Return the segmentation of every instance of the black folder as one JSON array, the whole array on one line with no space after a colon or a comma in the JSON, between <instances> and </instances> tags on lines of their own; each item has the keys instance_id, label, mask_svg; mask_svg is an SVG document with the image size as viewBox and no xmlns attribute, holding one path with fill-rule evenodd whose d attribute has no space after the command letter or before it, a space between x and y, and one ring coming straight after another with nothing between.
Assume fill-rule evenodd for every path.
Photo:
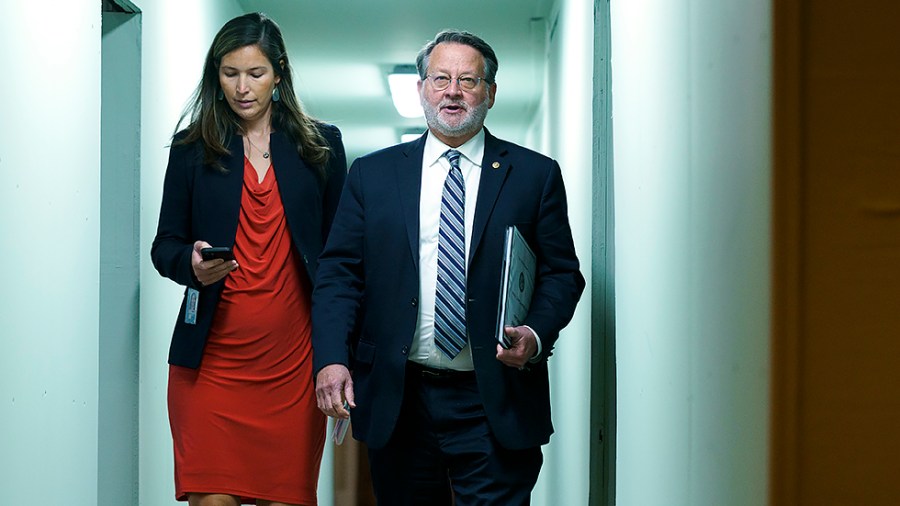
<instances>
[{"instance_id":1,"label":"black folder","mask_svg":"<svg viewBox=\"0 0 900 506\"><path fill-rule=\"evenodd\" d=\"M504 331L504 327L521 325L527 316L534 289L536 264L536 256L519 231L516 226L510 226L506 229L504 247L504 253L501 271L501 288L497 322L497 339L504 348L509 348L509 343Z\"/></svg>"}]
</instances>

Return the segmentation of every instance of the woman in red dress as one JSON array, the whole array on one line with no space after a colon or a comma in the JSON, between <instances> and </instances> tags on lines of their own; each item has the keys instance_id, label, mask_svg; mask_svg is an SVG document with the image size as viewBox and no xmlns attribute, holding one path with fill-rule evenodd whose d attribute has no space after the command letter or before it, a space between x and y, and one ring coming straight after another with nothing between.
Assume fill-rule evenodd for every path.
<instances>
[{"instance_id":1,"label":"woman in red dress","mask_svg":"<svg viewBox=\"0 0 900 506\"><path fill-rule=\"evenodd\" d=\"M325 441L326 419L317 408L313 385L310 333L310 295L318 257L329 229L346 172L346 161L339 129L307 117L293 91L291 69L279 27L263 15L255 13L234 18L222 27L209 49L200 83L185 117L190 115L190 125L174 137L165 178L158 230L150 255L159 273L186 287L169 354L168 410L174 445L176 498L192 505L315 505L319 466ZM231 248L224 258L205 259L200 250L213 246Z\"/></svg>"}]
</instances>

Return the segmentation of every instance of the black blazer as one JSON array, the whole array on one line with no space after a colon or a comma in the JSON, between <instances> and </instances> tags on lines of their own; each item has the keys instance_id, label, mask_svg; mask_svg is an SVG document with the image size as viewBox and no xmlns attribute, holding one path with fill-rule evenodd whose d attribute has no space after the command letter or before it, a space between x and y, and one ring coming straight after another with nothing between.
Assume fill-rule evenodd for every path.
<instances>
[{"instance_id":1,"label":"black blazer","mask_svg":"<svg viewBox=\"0 0 900 506\"><path fill-rule=\"evenodd\" d=\"M570 321L585 283L579 269L568 219L566 198L559 166L554 160L486 133L484 155L471 240L467 282L467 327L480 394L494 435L503 446L512 449L534 447L548 442L552 432L547 362L561 329ZM313 296L313 341L315 371L329 364L346 364L352 372L357 407L352 412L354 436L373 448L383 447L389 439L400 412L407 358L417 325L419 286L419 206L424 136L416 141L391 147L355 160L351 168L328 241L320 259L317 281ZM526 323L540 335L544 349L539 361L523 371L508 367L497 361L495 332L505 227L516 224L537 255L538 271L534 295Z\"/></svg>"},{"instance_id":2,"label":"black blazer","mask_svg":"<svg viewBox=\"0 0 900 506\"><path fill-rule=\"evenodd\" d=\"M231 154L221 160L228 173L223 172L203 163L203 149L200 143L172 146L166 172L157 234L151 247L151 259L159 273L186 287L200 291L195 325L185 323L185 299L182 304L174 329L169 355L169 364L199 368L208 333L225 280L202 287L193 275L190 258L195 240L204 240L215 246L233 246L237 230L243 181L244 157L242 138L236 134L231 137L228 147ZM317 259L324 245L346 175L346 158L339 129L330 125L320 125L320 130L332 150L324 179L301 159L293 143L281 132L272 133L270 140L271 158L293 244L300 255L311 283L316 278Z\"/></svg>"}]
</instances>

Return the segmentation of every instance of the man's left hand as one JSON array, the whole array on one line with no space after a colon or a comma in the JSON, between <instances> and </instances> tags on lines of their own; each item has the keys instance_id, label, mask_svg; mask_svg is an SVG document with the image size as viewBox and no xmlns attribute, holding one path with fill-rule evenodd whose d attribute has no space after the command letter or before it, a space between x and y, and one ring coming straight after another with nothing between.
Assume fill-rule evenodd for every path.
<instances>
[{"instance_id":1,"label":"man's left hand","mask_svg":"<svg viewBox=\"0 0 900 506\"><path fill-rule=\"evenodd\" d=\"M537 345L536 338L532 331L526 326L519 326L515 327L505 327L505 333L510 343L509 349L504 349L501 345L497 344L497 359L508 366L523 369L530 359L534 356L537 351Z\"/></svg>"}]
</instances>

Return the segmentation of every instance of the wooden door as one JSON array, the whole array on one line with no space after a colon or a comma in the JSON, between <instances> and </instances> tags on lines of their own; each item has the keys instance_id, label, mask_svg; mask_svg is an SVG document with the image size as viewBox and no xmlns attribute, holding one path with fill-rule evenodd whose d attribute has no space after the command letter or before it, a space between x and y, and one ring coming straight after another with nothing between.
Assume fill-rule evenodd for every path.
<instances>
[{"instance_id":1,"label":"wooden door","mask_svg":"<svg viewBox=\"0 0 900 506\"><path fill-rule=\"evenodd\" d=\"M900 505L900 4L892 0L874 0L854 3L831 0L780 0L773 2L774 26L773 293L772 425L770 502L774 505Z\"/></svg>"}]
</instances>

